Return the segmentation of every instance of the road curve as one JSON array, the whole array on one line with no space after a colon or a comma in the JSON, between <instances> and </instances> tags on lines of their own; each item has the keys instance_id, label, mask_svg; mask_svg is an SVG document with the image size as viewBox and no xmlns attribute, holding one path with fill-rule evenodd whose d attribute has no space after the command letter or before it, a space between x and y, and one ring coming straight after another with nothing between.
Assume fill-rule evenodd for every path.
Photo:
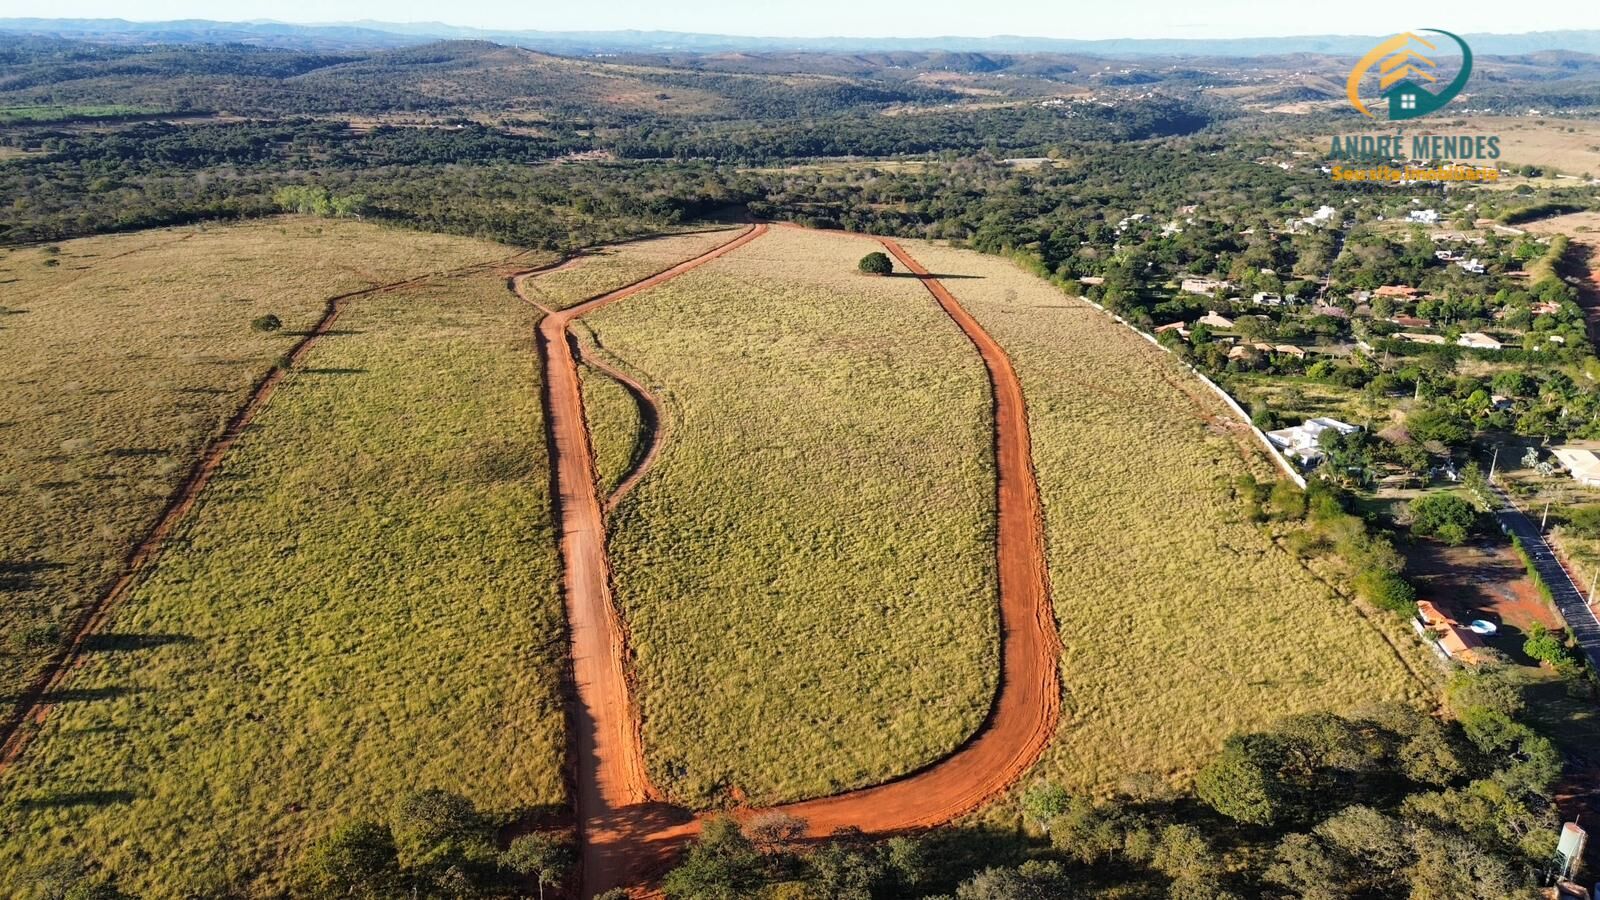
<instances>
[{"instance_id":1,"label":"road curve","mask_svg":"<svg viewBox=\"0 0 1600 900\"><path fill-rule=\"evenodd\" d=\"M584 423L576 357L567 325L587 313L664 282L758 238L767 228L758 225L731 242L644 281L546 317L540 324L540 345L546 368L547 413L557 485L566 599L573 646L573 674L578 693L569 715L575 752L578 818L583 842L582 891L585 897L619 886L638 888L662 872L698 831L701 819L661 801L648 781L637 712L629 694L625 629L611 594L604 525L591 444ZM775 808L806 820L809 834L820 838L846 826L880 834L940 825L973 811L1007 789L1033 765L1055 733L1060 719L1059 645L1048 585L1042 510L1033 469L1026 409L1021 385L1007 354L943 286L893 240L881 244L918 278L980 353L991 381L996 426L997 498L997 554L1001 629L999 689L982 727L952 754L923 769L877 786Z\"/></svg>"}]
</instances>

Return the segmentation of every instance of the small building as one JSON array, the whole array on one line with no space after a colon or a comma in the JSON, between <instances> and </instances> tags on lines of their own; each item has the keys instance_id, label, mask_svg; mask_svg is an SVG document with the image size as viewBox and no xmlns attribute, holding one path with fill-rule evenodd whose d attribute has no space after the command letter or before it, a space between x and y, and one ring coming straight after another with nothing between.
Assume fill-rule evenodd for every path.
<instances>
[{"instance_id":1,"label":"small building","mask_svg":"<svg viewBox=\"0 0 1600 900\"><path fill-rule=\"evenodd\" d=\"M1266 292L1256 292L1252 297L1252 303L1256 305L1279 306L1284 303L1284 298L1280 295L1276 293Z\"/></svg>"},{"instance_id":2,"label":"small building","mask_svg":"<svg viewBox=\"0 0 1600 900\"><path fill-rule=\"evenodd\" d=\"M1479 660L1479 652L1484 647L1475 634L1455 620L1445 615L1430 601L1420 599L1417 603L1418 613L1413 622L1413 627L1433 648L1444 659L1450 659L1469 664L1476 664Z\"/></svg>"},{"instance_id":3,"label":"small building","mask_svg":"<svg viewBox=\"0 0 1600 900\"><path fill-rule=\"evenodd\" d=\"M1308 468L1317 465L1322 459L1320 444L1321 435L1330 428L1343 435L1359 431L1359 427L1327 417L1320 417L1307 420L1300 425L1266 432L1267 439L1287 457L1298 461Z\"/></svg>"},{"instance_id":4,"label":"small building","mask_svg":"<svg viewBox=\"0 0 1600 900\"><path fill-rule=\"evenodd\" d=\"M1078 278L1079 283L1088 286L1098 286L1104 283L1104 277L1098 276L1082 276Z\"/></svg>"},{"instance_id":5,"label":"small building","mask_svg":"<svg viewBox=\"0 0 1600 900\"><path fill-rule=\"evenodd\" d=\"M1397 338L1414 343L1436 345L1446 345L1448 342L1444 336L1431 334L1410 332L1403 332L1396 335Z\"/></svg>"},{"instance_id":6,"label":"small building","mask_svg":"<svg viewBox=\"0 0 1600 900\"><path fill-rule=\"evenodd\" d=\"M1419 293L1416 288L1400 285L1385 285L1376 289L1373 296L1382 297L1409 299L1413 298Z\"/></svg>"},{"instance_id":7,"label":"small building","mask_svg":"<svg viewBox=\"0 0 1600 900\"><path fill-rule=\"evenodd\" d=\"M1271 347L1274 352L1300 359L1304 359L1306 355L1306 351L1299 346L1286 344L1280 344Z\"/></svg>"},{"instance_id":8,"label":"small building","mask_svg":"<svg viewBox=\"0 0 1600 900\"><path fill-rule=\"evenodd\" d=\"M1564 446L1553 448L1551 453L1568 471L1576 482L1586 486L1600 486L1600 456L1594 449Z\"/></svg>"},{"instance_id":9,"label":"small building","mask_svg":"<svg viewBox=\"0 0 1600 900\"><path fill-rule=\"evenodd\" d=\"M1532 305L1531 310L1534 315L1546 315L1555 314L1560 312L1560 304L1553 302L1541 301Z\"/></svg>"},{"instance_id":10,"label":"small building","mask_svg":"<svg viewBox=\"0 0 1600 900\"><path fill-rule=\"evenodd\" d=\"M1234 327L1234 321L1220 314L1213 310L1198 319L1196 324L1202 324L1212 328L1230 329Z\"/></svg>"},{"instance_id":11,"label":"small building","mask_svg":"<svg viewBox=\"0 0 1600 900\"><path fill-rule=\"evenodd\" d=\"M1469 332L1461 334L1456 342L1458 346L1477 349L1494 350L1500 350L1503 346L1501 342L1486 334L1479 332Z\"/></svg>"},{"instance_id":12,"label":"small building","mask_svg":"<svg viewBox=\"0 0 1600 900\"><path fill-rule=\"evenodd\" d=\"M1481 275L1486 273L1486 266L1476 258L1466 260L1457 260L1455 263L1458 267L1471 274Z\"/></svg>"},{"instance_id":13,"label":"small building","mask_svg":"<svg viewBox=\"0 0 1600 900\"><path fill-rule=\"evenodd\" d=\"M1176 332L1180 337L1187 338L1190 333L1186 323L1182 321L1179 321L1156 327L1153 332L1158 335L1170 332Z\"/></svg>"}]
</instances>

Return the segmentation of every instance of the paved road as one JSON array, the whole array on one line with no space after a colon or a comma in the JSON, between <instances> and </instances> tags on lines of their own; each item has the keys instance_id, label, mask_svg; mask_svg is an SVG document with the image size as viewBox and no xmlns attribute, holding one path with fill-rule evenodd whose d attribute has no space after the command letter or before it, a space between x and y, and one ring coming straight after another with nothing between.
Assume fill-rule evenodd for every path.
<instances>
[{"instance_id":1,"label":"paved road","mask_svg":"<svg viewBox=\"0 0 1600 900\"><path fill-rule=\"evenodd\" d=\"M1496 485L1495 490L1502 505L1495 513L1505 530L1520 540L1541 577L1549 588L1560 613L1573 632L1592 664L1600 666L1600 622L1586 603L1585 598L1544 538L1537 525L1515 505L1504 491Z\"/></svg>"}]
</instances>

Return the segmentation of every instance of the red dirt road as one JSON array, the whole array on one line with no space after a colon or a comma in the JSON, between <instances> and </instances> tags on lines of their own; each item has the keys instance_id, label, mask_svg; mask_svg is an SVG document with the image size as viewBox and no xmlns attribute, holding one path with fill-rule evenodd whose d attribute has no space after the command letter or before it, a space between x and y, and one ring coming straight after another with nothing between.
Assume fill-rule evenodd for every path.
<instances>
[{"instance_id":1,"label":"red dirt road","mask_svg":"<svg viewBox=\"0 0 1600 900\"><path fill-rule=\"evenodd\" d=\"M757 226L726 245L641 282L544 318L539 328L546 369L547 413L558 488L564 579L577 696L569 714L576 757L577 809L583 843L582 892L587 897L614 887L642 888L668 865L701 824L691 813L663 803L648 781L636 709L629 694L625 629L611 593L604 522L568 323L586 313L664 282L760 237L767 226ZM882 785L777 808L807 821L809 834L821 838L846 825L871 833L895 832L941 825L976 809L1010 787L1036 761L1056 731L1060 716L1059 645L1049 593L1042 518L1022 388L1007 355L947 290L896 243L884 239L883 245L915 274L980 353L990 377L995 403L998 510L997 549L1001 627L1001 668L998 693L983 726L968 741L940 762Z\"/></svg>"}]
</instances>

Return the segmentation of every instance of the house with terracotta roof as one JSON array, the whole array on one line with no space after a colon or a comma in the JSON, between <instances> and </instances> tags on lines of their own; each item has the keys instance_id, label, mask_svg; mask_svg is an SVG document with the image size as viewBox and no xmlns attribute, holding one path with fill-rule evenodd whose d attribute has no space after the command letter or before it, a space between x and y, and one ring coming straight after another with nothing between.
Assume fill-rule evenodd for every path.
<instances>
[{"instance_id":1,"label":"house with terracotta roof","mask_svg":"<svg viewBox=\"0 0 1600 900\"><path fill-rule=\"evenodd\" d=\"M1479 349L1500 350L1503 346L1499 340L1481 332L1467 332L1460 335L1456 343L1460 346Z\"/></svg>"},{"instance_id":2,"label":"house with terracotta roof","mask_svg":"<svg viewBox=\"0 0 1600 900\"><path fill-rule=\"evenodd\" d=\"M1470 664L1475 664L1480 661L1479 651L1483 650L1483 644L1474 633L1441 611L1430 601L1420 600L1416 603L1418 612L1412 623L1415 631L1444 659Z\"/></svg>"}]
</instances>

